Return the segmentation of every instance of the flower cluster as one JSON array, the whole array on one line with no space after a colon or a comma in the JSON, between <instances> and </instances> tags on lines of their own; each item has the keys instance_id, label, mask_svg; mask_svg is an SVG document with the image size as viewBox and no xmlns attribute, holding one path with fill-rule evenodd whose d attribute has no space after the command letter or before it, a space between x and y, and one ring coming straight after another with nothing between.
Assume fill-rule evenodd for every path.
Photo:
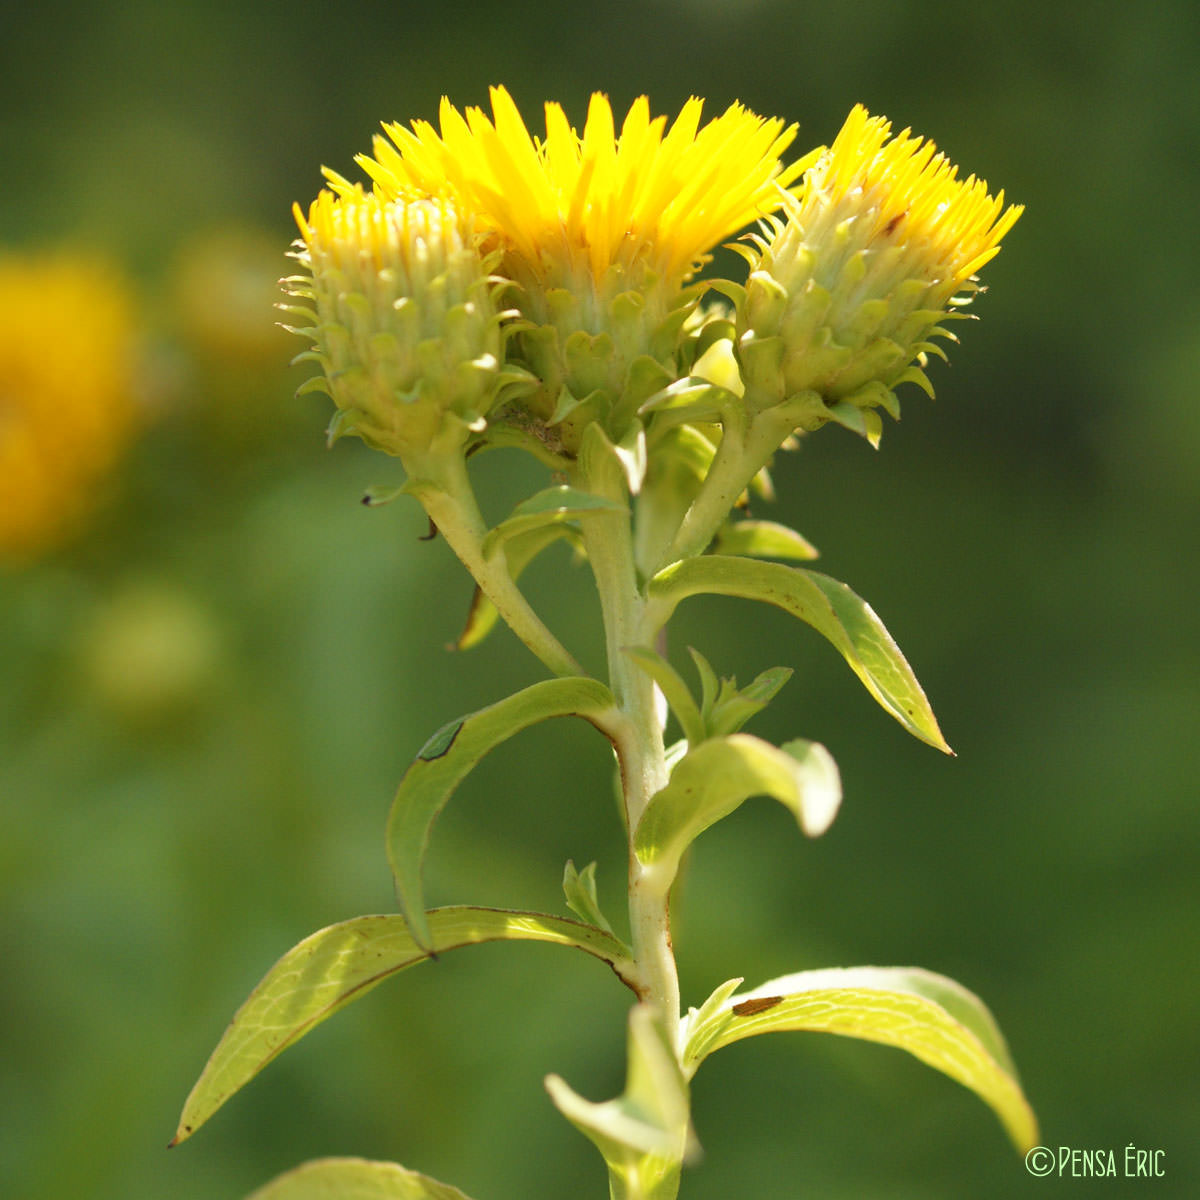
<instances>
[{"instance_id":1,"label":"flower cluster","mask_svg":"<svg viewBox=\"0 0 1200 1200\"><path fill-rule=\"evenodd\" d=\"M639 97L617 130L608 98L594 94L581 134L555 103L545 105L545 137L532 137L508 91L494 88L491 114L442 102L439 123L388 124L359 162L374 183L371 192L327 169L328 187L298 221L302 237L296 255L307 272L287 282L317 346L310 353L341 413L339 427L410 461L449 437L457 452L467 441L522 441L543 457L574 459L586 427L597 421L614 443L640 430L665 447L700 438L715 455L734 405L745 419L765 410L787 410L790 434L835 420L878 442L878 406L898 415L893 388L910 379L929 389L921 366L943 324L976 290L975 276L1020 214L973 176L965 181L933 145L855 107L832 146L783 163L797 129L734 104L705 125L694 97L670 124ZM757 220L759 228L741 248L751 267L747 283L696 279L715 246ZM732 307L700 303L710 287L726 296Z\"/></svg>"}]
</instances>

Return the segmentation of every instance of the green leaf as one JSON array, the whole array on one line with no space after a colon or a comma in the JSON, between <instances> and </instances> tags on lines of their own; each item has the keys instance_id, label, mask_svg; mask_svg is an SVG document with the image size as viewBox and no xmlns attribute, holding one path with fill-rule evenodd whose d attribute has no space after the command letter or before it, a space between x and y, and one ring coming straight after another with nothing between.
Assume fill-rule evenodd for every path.
<instances>
[{"instance_id":1,"label":"green leaf","mask_svg":"<svg viewBox=\"0 0 1200 1200\"><path fill-rule=\"evenodd\" d=\"M470 1200L461 1190L395 1164L355 1158L327 1158L310 1161L279 1176L250 1195L246 1200Z\"/></svg>"},{"instance_id":2,"label":"green leaf","mask_svg":"<svg viewBox=\"0 0 1200 1200\"><path fill-rule=\"evenodd\" d=\"M750 797L762 793L776 798L792 811L806 834L817 837L832 823L841 799L840 778L831 756L821 745L797 739L779 748L746 733L708 740L688 752L675 767L666 786L651 798L636 827L633 843L637 857L644 866L656 868L662 889L669 888L686 847L704 830L733 811Z\"/></svg>"},{"instance_id":3,"label":"green leaf","mask_svg":"<svg viewBox=\"0 0 1200 1200\"><path fill-rule=\"evenodd\" d=\"M792 675L792 669L782 667L770 668L759 674L746 688L738 688L735 678L718 678L714 670L704 657L692 647L688 647L700 679L701 689L700 718L705 737L721 736L738 732L749 719L765 708Z\"/></svg>"},{"instance_id":4,"label":"green leaf","mask_svg":"<svg viewBox=\"0 0 1200 1200\"><path fill-rule=\"evenodd\" d=\"M742 1038L775 1031L823 1031L902 1048L977 1093L994 1111L1021 1153L1038 1143L1037 1121L1024 1095L1001 1033L983 1001L951 979L915 968L862 967L808 971L775 979L741 995L730 995L689 1015L683 1065L690 1076L709 1053Z\"/></svg>"},{"instance_id":5,"label":"green leaf","mask_svg":"<svg viewBox=\"0 0 1200 1200\"><path fill-rule=\"evenodd\" d=\"M611 925L601 910L598 899L595 880L596 862L590 862L582 872L577 871L572 860L568 860L565 866L563 882L563 888L567 906L587 924L600 928L607 933L612 934Z\"/></svg>"},{"instance_id":6,"label":"green leaf","mask_svg":"<svg viewBox=\"0 0 1200 1200\"><path fill-rule=\"evenodd\" d=\"M582 717L604 731L605 718L615 711L612 695L602 683L587 677L569 677L539 682L483 710L448 723L425 744L401 780L391 808L386 835L388 853L399 902L419 944L429 946L429 934L425 924L421 870L433 823L459 783L488 752L521 730L548 718L574 715Z\"/></svg>"},{"instance_id":7,"label":"green leaf","mask_svg":"<svg viewBox=\"0 0 1200 1200\"><path fill-rule=\"evenodd\" d=\"M812 571L740 557L707 555L678 561L657 574L649 586L655 626L661 629L683 598L705 593L735 596L771 603L810 624L833 644L881 706L917 738L950 754L924 693L902 653L871 607L841 582Z\"/></svg>"},{"instance_id":8,"label":"green leaf","mask_svg":"<svg viewBox=\"0 0 1200 1200\"><path fill-rule=\"evenodd\" d=\"M509 576L516 582L530 562L555 541L565 538L578 542L578 531L567 523L549 523L512 537L505 543L505 563ZM480 644L497 624L499 615L495 607L477 586L464 627L455 644L457 650L466 650Z\"/></svg>"},{"instance_id":9,"label":"green leaf","mask_svg":"<svg viewBox=\"0 0 1200 1200\"><path fill-rule=\"evenodd\" d=\"M484 539L482 549L485 558L492 558L508 540L550 524L575 520L597 512L627 512L626 508L607 499L562 485L544 489L516 506L510 516L489 532Z\"/></svg>"},{"instance_id":10,"label":"green leaf","mask_svg":"<svg viewBox=\"0 0 1200 1200\"><path fill-rule=\"evenodd\" d=\"M633 979L633 968L619 942L604 931L574 921L543 914L459 906L428 912L429 951L417 943L401 915L364 916L328 927L299 943L275 964L236 1013L187 1100L172 1146L186 1139L224 1103L280 1053L334 1013L401 970L457 947L497 940L541 941L580 949L608 963L623 980Z\"/></svg>"},{"instance_id":11,"label":"green leaf","mask_svg":"<svg viewBox=\"0 0 1200 1200\"><path fill-rule=\"evenodd\" d=\"M819 556L815 547L797 532L782 524L764 520L735 520L727 523L718 533L713 545L713 552L720 555L741 555L757 558L773 558L802 561L812 560Z\"/></svg>"},{"instance_id":12,"label":"green leaf","mask_svg":"<svg viewBox=\"0 0 1200 1200\"><path fill-rule=\"evenodd\" d=\"M777 667L768 669L757 676L745 689L738 689L735 679L721 680L718 694L707 712L706 721L710 736L721 736L739 731L749 719L766 707L794 672L789 668Z\"/></svg>"},{"instance_id":13,"label":"green leaf","mask_svg":"<svg viewBox=\"0 0 1200 1200\"><path fill-rule=\"evenodd\" d=\"M627 1084L622 1096L605 1103L592 1103L580 1097L557 1075L548 1076L544 1082L552 1100L562 1113L598 1147L609 1168L612 1200L675 1200L681 1165L698 1151L690 1130L688 1086L660 1019L651 1008L640 1004L631 1010L629 1021Z\"/></svg>"},{"instance_id":14,"label":"green leaf","mask_svg":"<svg viewBox=\"0 0 1200 1200\"><path fill-rule=\"evenodd\" d=\"M649 647L627 647L624 652L638 664L657 684L678 721L685 740L692 746L698 746L708 735L699 708L685 682L666 659Z\"/></svg>"},{"instance_id":15,"label":"green leaf","mask_svg":"<svg viewBox=\"0 0 1200 1200\"><path fill-rule=\"evenodd\" d=\"M701 683L701 710L706 727L711 717L713 709L721 689L721 683L715 671L700 652L689 646L688 650L696 667Z\"/></svg>"}]
</instances>

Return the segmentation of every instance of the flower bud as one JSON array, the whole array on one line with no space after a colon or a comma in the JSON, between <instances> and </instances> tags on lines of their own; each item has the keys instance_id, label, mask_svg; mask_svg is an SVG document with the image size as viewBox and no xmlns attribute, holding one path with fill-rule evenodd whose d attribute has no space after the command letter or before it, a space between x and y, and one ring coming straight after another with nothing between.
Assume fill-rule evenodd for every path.
<instances>
[{"instance_id":1,"label":"flower bud","mask_svg":"<svg viewBox=\"0 0 1200 1200\"><path fill-rule=\"evenodd\" d=\"M482 430L500 384L501 334L487 262L481 257L471 226L448 201L429 198L388 200L345 183L336 194L324 189L311 207L307 220L295 209L302 237L293 255L309 273L283 281L290 295L309 300L314 307L281 305L312 320L310 327L294 330L312 337L316 345L297 359L317 362L324 372L303 387L327 390L339 410L330 431L331 439L350 432L387 453L410 458L427 452L440 433L449 428Z\"/></svg>"},{"instance_id":2,"label":"flower bud","mask_svg":"<svg viewBox=\"0 0 1200 1200\"><path fill-rule=\"evenodd\" d=\"M799 195L786 197L785 219L767 218L768 237L752 236L758 253L746 251L752 269L739 315L739 340L744 374L760 407L815 392L810 428L834 419L877 441L881 425L875 406L900 414L892 389L908 380L933 393L922 369L928 350L945 357L930 338L950 335L940 324L979 289L973 274L999 251L1001 239L1023 211L1018 205L1005 209L1003 192L993 198L981 179L957 180L957 170L932 144L905 132L889 140L890 124L856 105L834 143L808 172Z\"/></svg>"}]
</instances>

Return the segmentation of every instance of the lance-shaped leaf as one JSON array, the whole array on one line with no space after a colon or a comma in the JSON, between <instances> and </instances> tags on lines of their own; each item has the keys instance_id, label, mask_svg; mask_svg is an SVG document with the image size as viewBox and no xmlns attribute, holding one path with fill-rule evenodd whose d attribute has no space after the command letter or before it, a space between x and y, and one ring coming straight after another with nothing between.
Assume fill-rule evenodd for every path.
<instances>
[{"instance_id":1,"label":"lance-shaped leaf","mask_svg":"<svg viewBox=\"0 0 1200 1200\"><path fill-rule=\"evenodd\" d=\"M1037 1121L1024 1095L1003 1038L990 1012L974 994L946 977L915 968L860 967L803 972L776 979L744 994L730 995L727 986L718 1001L690 1014L683 1063L690 1076L711 1052L742 1038L777 1031L822 1031L898 1047L975 1091L995 1112L1018 1149L1024 1152L1037 1143Z\"/></svg>"},{"instance_id":2,"label":"lance-shaped leaf","mask_svg":"<svg viewBox=\"0 0 1200 1200\"><path fill-rule=\"evenodd\" d=\"M323 929L291 948L269 971L235 1015L188 1098L172 1146L185 1139L273 1059L325 1019L394 974L440 953L462 946L497 940L527 940L547 942L583 950L606 962L624 981L634 978L622 944L604 931L575 921L543 914L459 906L433 910L427 915L431 951L418 945L401 915L363 916Z\"/></svg>"},{"instance_id":3,"label":"lance-shaped leaf","mask_svg":"<svg viewBox=\"0 0 1200 1200\"><path fill-rule=\"evenodd\" d=\"M650 583L650 598L655 605L654 622L660 628L684 598L703 593L742 597L770 603L807 622L833 644L882 707L919 739L950 754L924 693L902 653L871 607L842 583L822 574L781 564L723 555L707 555L679 561L661 571Z\"/></svg>"},{"instance_id":4,"label":"lance-shaped leaf","mask_svg":"<svg viewBox=\"0 0 1200 1200\"><path fill-rule=\"evenodd\" d=\"M685 849L705 829L734 810L749 797L763 793L777 799L792 811L806 834L818 837L832 822L842 797L839 774L831 756L821 745L798 739L778 748L751 735L735 734L706 741L688 752L675 767L666 786L651 798L636 827L633 845L640 863L656 872L663 890L670 887Z\"/></svg>"},{"instance_id":5,"label":"lance-shaped leaf","mask_svg":"<svg viewBox=\"0 0 1200 1200\"><path fill-rule=\"evenodd\" d=\"M581 1098L557 1075L548 1076L544 1082L553 1101L560 1111L597 1146L609 1167L611 1200L675 1200L681 1164L693 1158L698 1149L691 1134L688 1086L662 1023L652 1008L640 1004L631 1010L629 1021L627 1084L620 1098L597 1104Z\"/></svg>"},{"instance_id":6,"label":"lance-shaped leaf","mask_svg":"<svg viewBox=\"0 0 1200 1200\"><path fill-rule=\"evenodd\" d=\"M544 489L516 506L510 516L489 532L484 539L482 549L484 556L491 559L508 540L546 526L580 519L597 512L626 512L625 507L610 500L563 485Z\"/></svg>"},{"instance_id":7,"label":"lance-shaped leaf","mask_svg":"<svg viewBox=\"0 0 1200 1200\"><path fill-rule=\"evenodd\" d=\"M603 731L608 716L615 711L611 693L601 682L583 676L542 681L471 715L450 722L430 738L402 778L391 808L387 830L387 849L399 901L420 946L431 946L425 922L421 870L433 823L458 784L489 751L518 732L547 718L575 715L590 721Z\"/></svg>"},{"instance_id":8,"label":"lance-shaped leaf","mask_svg":"<svg viewBox=\"0 0 1200 1200\"><path fill-rule=\"evenodd\" d=\"M471 1200L458 1189L392 1163L373 1161L357 1158L325 1158L308 1162L279 1176L250 1195L246 1200Z\"/></svg>"}]
</instances>

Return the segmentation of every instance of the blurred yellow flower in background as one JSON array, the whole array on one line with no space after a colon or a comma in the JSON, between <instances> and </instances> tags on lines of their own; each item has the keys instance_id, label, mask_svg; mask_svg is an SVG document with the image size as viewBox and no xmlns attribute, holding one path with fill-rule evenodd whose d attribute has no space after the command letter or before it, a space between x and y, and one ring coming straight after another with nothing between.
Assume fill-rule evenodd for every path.
<instances>
[{"instance_id":1,"label":"blurred yellow flower in background","mask_svg":"<svg viewBox=\"0 0 1200 1200\"><path fill-rule=\"evenodd\" d=\"M98 491L129 441L137 423L137 409L132 392L133 301L127 286L114 269L92 258L45 253L0 255L0 560L19 562L32 559L75 533L97 501Z\"/></svg>"},{"instance_id":2,"label":"blurred yellow flower in background","mask_svg":"<svg viewBox=\"0 0 1200 1200\"><path fill-rule=\"evenodd\" d=\"M229 225L198 230L186 239L172 261L169 279L170 297L180 337L207 362L217 363L239 372L268 365L274 371L290 342L278 325L274 306L277 299L280 256L275 234L252 225Z\"/></svg>"}]
</instances>

